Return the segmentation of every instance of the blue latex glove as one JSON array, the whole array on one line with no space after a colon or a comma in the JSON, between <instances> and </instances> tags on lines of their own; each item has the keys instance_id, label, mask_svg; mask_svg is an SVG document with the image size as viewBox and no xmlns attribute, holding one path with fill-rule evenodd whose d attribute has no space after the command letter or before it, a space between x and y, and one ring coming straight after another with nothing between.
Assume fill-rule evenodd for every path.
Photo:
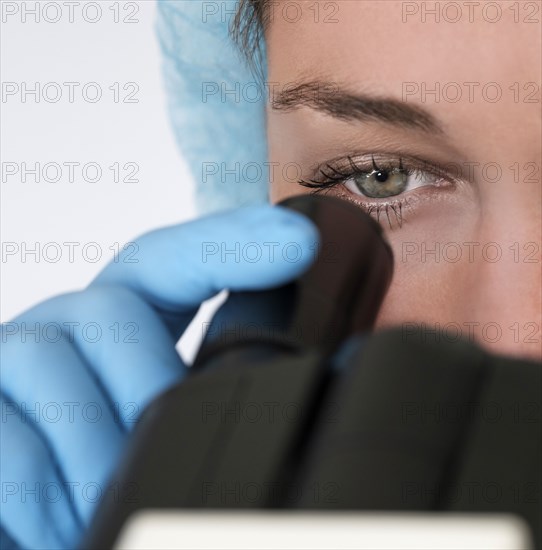
<instances>
[{"instance_id":1,"label":"blue latex glove","mask_svg":"<svg viewBox=\"0 0 542 550\"><path fill-rule=\"evenodd\" d=\"M187 370L174 346L203 301L224 289L253 290L278 286L296 278L312 263L318 232L308 218L284 208L263 205L244 208L149 233L137 240L138 250L134 257L131 250L110 263L86 290L53 298L33 308L10 323L1 326L1 383L0 480L2 484L1 524L4 531L2 546L8 549L11 539L24 548L74 548L89 522L137 418L150 401L186 375ZM294 262L283 257L282 250L294 241L303 255ZM261 259L254 261L256 246L260 247ZM57 342L57 328L65 327ZM38 327L38 336L27 332ZM96 340L96 326L103 334Z\"/></svg>"}]
</instances>

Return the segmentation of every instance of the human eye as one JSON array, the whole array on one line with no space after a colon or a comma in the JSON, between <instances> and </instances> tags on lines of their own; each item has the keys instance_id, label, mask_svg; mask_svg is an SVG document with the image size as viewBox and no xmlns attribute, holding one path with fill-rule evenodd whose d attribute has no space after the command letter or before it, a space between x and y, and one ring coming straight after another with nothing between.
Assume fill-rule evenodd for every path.
<instances>
[{"instance_id":1,"label":"human eye","mask_svg":"<svg viewBox=\"0 0 542 550\"><path fill-rule=\"evenodd\" d=\"M402 228L404 218L404 211L413 209L420 202L421 194L425 194L424 201L434 196L435 191L452 193L458 183L457 179L438 166L414 157L392 157L385 155L370 154L357 157L351 156L327 162L316 167L312 178L297 182L303 186L312 189L314 193L326 191L339 196L357 204L380 221L385 218L392 229L395 225Z\"/></svg>"}]
</instances>

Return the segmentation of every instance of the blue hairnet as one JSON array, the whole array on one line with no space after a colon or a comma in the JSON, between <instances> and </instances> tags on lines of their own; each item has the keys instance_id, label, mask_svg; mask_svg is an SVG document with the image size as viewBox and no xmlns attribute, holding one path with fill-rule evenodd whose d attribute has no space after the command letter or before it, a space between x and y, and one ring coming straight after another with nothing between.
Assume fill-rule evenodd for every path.
<instances>
[{"instance_id":1,"label":"blue hairnet","mask_svg":"<svg viewBox=\"0 0 542 550\"><path fill-rule=\"evenodd\" d=\"M241 205L267 202L269 175L265 123L265 94L229 35L229 24L238 6L238 0L207 1L203 0L159 0L157 29L164 59L164 70L170 117L177 142L195 180L196 186L196 203L200 212L209 212ZM266 78L266 67L260 65L259 69Z\"/></svg>"}]
</instances>

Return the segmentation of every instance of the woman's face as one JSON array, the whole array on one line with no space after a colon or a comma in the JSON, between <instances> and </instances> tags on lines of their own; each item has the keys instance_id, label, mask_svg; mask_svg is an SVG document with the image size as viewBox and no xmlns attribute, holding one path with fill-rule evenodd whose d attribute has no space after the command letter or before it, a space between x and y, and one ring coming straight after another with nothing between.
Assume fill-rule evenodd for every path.
<instances>
[{"instance_id":1,"label":"woman's face","mask_svg":"<svg viewBox=\"0 0 542 550\"><path fill-rule=\"evenodd\" d=\"M270 191L273 202L313 189L299 185L298 181L325 187L322 191L354 202L378 217L394 250L396 265L394 280L379 317L378 326L403 325L406 334L417 325L431 342L436 327L471 337L495 352L541 359L541 134L541 14L539 2L500 3L468 2L405 2L369 0L309 1L274 0L271 4L271 21L266 35L270 89L274 96L268 107L269 162L277 163Z\"/></svg>"}]
</instances>

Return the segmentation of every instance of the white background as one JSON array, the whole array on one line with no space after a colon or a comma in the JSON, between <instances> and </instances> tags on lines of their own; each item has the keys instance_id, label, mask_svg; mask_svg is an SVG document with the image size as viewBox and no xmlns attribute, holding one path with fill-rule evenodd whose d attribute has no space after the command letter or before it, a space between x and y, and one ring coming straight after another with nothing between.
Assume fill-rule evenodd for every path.
<instances>
[{"instance_id":1,"label":"white background","mask_svg":"<svg viewBox=\"0 0 542 550\"><path fill-rule=\"evenodd\" d=\"M64 166L59 183L36 181L31 173L23 183L21 172L12 176L4 175L1 185L1 234L3 253L20 247L14 255L3 255L1 267L0 314L3 323L37 302L56 294L84 288L112 257L115 243L124 244L151 228L180 222L195 216L192 195L193 184L174 142L167 115L166 99L162 83L160 51L154 28L156 6L154 1L123 2L100 1L101 15L95 23L86 22L98 17L98 11L84 0L73 6L72 20L63 0L39 3L42 10L47 3L52 4L36 23L36 16L24 11L34 9L36 2L6 2L2 0L1 51L1 77L4 88L11 82L20 87L15 95L1 94L1 159L5 173L7 163L25 163L32 169L35 163L94 162L99 164L103 172L101 180L91 184L82 177L80 168L74 168L75 180L70 184L68 168ZM21 92L23 82L30 90L38 82L44 91L47 82L61 85L62 98L54 104ZM110 165L134 162L139 166L136 183L114 182ZM81 88L88 82L97 82L104 94L95 104L85 100ZM57 243L63 253L58 262L48 262L43 254L46 243ZM86 258L82 255L83 246L90 242L98 243L103 256L99 262L90 262L90 256L97 248L87 248ZM140 89L133 97L138 103L126 103L122 101L134 87L122 90L126 82L135 82ZM78 242L72 262L64 242ZM77 82L71 103L65 82ZM119 102L114 101L114 91L107 89L117 82L120 86ZM35 249L38 242L41 255L23 254L23 247ZM54 259L58 247L45 248L50 258ZM46 88L50 98L55 99L55 86ZM45 175L51 180L56 176L53 168ZM95 88L87 88L89 98ZM49 23L60 15L57 23ZM121 178L129 174L121 170Z\"/></svg>"}]
</instances>

